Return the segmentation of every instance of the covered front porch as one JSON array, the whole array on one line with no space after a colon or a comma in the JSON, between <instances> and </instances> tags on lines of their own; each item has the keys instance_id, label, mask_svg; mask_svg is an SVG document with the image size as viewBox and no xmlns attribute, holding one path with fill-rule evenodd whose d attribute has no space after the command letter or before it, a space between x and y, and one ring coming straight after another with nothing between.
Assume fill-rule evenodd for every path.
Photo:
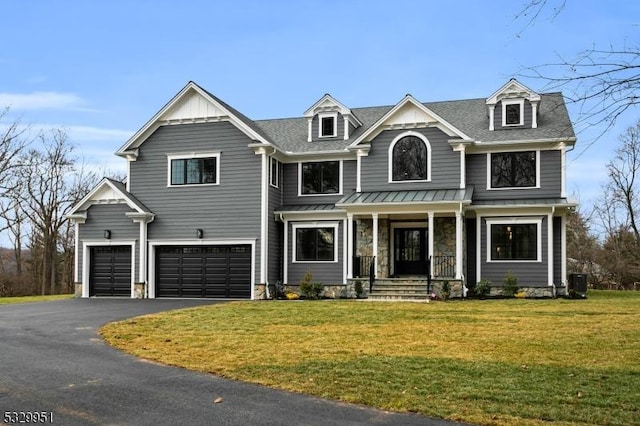
<instances>
[{"instance_id":1,"label":"covered front porch","mask_svg":"<svg viewBox=\"0 0 640 426\"><path fill-rule=\"evenodd\" d=\"M471 189L463 190L444 190L406 191L355 193L336 204L347 211L347 278L369 277L372 273L376 279L395 278L412 278L429 277L463 281L463 229L463 206L471 201Z\"/></svg>"}]
</instances>

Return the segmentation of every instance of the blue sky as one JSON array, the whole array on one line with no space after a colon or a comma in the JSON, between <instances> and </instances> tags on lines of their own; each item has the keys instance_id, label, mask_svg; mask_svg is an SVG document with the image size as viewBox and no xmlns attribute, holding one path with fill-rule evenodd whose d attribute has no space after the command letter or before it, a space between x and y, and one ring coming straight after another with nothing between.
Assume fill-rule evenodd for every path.
<instances>
[{"instance_id":1,"label":"blue sky","mask_svg":"<svg viewBox=\"0 0 640 426\"><path fill-rule=\"evenodd\" d=\"M553 20L550 9L523 31L528 21L515 19L526 0L460 1L232 1L50 1L3 1L0 34L0 107L11 105L11 117L35 128L64 127L86 163L124 171L124 161L112 154L191 79L251 118L260 119L298 116L327 92L349 107L395 104L408 92L422 102L487 97L526 67L557 61L558 56L572 57L586 48L636 46L640 2L624 1L568 0L564 10ZM599 132L595 129L579 129L577 148L569 154L567 190L587 206L595 200L606 177L605 166L621 131L636 122L638 110L628 112L609 133L585 150ZM545 91L541 80L518 78L535 91Z\"/></svg>"}]
</instances>

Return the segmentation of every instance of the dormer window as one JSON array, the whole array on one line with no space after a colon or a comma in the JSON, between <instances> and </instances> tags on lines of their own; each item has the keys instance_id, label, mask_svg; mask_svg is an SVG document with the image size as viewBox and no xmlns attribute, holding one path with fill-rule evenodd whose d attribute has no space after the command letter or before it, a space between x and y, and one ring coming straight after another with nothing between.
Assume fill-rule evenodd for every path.
<instances>
[{"instance_id":1,"label":"dormer window","mask_svg":"<svg viewBox=\"0 0 640 426\"><path fill-rule=\"evenodd\" d=\"M503 100L502 103L502 126L520 126L524 124L523 116L524 116L524 100L509 101Z\"/></svg>"},{"instance_id":2,"label":"dormer window","mask_svg":"<svg viewBox=\"0 0 640 426\"><path fill-rule=\"evenodd\" d=\"M337 137L337 114L320 114L319 117L319 137L322 138Z\"/></svg>"}]
</instances>

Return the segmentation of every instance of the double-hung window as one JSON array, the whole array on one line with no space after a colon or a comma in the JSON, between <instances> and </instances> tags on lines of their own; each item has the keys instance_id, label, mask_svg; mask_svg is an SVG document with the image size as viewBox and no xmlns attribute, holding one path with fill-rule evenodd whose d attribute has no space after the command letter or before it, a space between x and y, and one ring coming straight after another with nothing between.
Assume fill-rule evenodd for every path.
<instances>
[{"instance_id":1,"label":"double-hung window","mask_svg":"<svg viewBox=\"0 0 640 426\"><path fill-rule=\"evenodd\" d=\"M509 188L530 188L538 186L538 151L525 151L519 152L493 153L489 154L490 160L490 188L494 189Z\"/></svg>"},{"instance_id":2,"label":"double-hung window","mask_svg":"<svg viewBox=\"0 0 640 426\"><path fill-rule=\"evenodd\" d=\"M502 103L502 127L515 126L522 126L524 123L524 101L522 100L509 101L503 100Z\"/></svg>"},{"instance_id":3,"label":"double-hung window","mask_svg":"<svg viewBox=\"0 0 640 426\"><path fill-rule=\"evenodd\" d=\"M186 156L180 155L172 155L168 156L168 182L169 186L199 185L214 185L219 183L219 153L202 154Z\"/></svg>"},{"instance_id":4,"label":"double-hung window","mask_svg":"<svg viewBox=\"0 0 640 426\"><path fill-rule=\"evenodd\" d=\"M337 137L337 114L319 114L319 137L322 138Z\"/></svg>"},{"instance_id":5,"label":"double-hung window","mask_svg":"<svg viewBox=\"0 0 640 426\"><path fill-rule=\"evenodd\" d=\"M341 161L324 161L322 162L309 162L299 163L300 183L300 195L310 195L337 194L341 193Z\"/></svg>"}]
</instances>

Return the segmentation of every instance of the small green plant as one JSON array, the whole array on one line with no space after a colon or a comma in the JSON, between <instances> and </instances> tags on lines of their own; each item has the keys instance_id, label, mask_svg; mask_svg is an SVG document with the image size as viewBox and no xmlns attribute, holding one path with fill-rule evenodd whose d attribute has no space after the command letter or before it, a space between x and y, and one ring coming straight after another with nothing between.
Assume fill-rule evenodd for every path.
<instances>
[{"instance_id":1,"label":"small green plant","mask_svg":"<svg viewBox=\"0 0 640 426\"><path fill-rule=\"evenodd\" d=\"M364 288L363 284L361 280L356 280L354 284L354 289L356 294L356 298L358 299L362 299L364 296Z\"/></svg>"},{"instance_id":2,"label":"small green plant","mask_svg":"<svg viewBox=\"0 0 640 426\"><path fill-rule=\"evenodd\" d=\"M447 301L450 297L451 291L450 284L448 280L445 280L442 285L440 293L442 299Z\"/></svg>"},{"instance_id":3,"label":"small green plant","mask_svg":"<svg viewBox=\"0 0 640 426\"><path fill-rule=\"evenodd\" d=\"M482 279L476 284L475 289L475 294L478 298L483 299L489 296L491 290L492 284L491 280L486 279Z\"/></svg>"},{"instance_id":4,"label":"small green plant","mask_svg":"<svg viewBox=\"0 0 640 426\"><path fill-rule=\"evenodd\" d=\"M313 300L320 299L321 296L324 290L324 285L320 282L309 283L305 282L306 283L301 283L300 287L300 291L305 298Z\"/></svg>"},{"instance_id":5,"label":"small green plant","mask_svg":"<svg viewBox=\"0 0 640 426\"><path fill-rule=\"evenodd\" d=\"M519 290L518 279L512 271L510 271L504 276L503 283L502 294L507 297L515 297Z\"/></svg>"}]
</instances>

